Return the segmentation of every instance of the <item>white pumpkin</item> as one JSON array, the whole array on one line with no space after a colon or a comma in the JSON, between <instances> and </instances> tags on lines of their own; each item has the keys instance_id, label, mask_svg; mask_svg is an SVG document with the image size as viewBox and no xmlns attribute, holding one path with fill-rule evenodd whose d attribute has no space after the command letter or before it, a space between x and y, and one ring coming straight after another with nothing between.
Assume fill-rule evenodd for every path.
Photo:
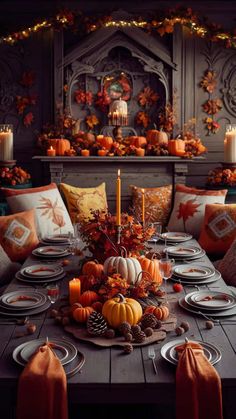
<instances>
[{"instance_id":1,"label":"white pumpkin","mask_svg":"<svg viewBox=\"0 0 236 419\"><path fill-rule=\"evenodd\" d=\"M119 273L122 277L126 279L129 284L134 284L140 281L141 279L141 275L139 275L142 270L140 263L136 258L130 257L114 256L112 256L105 260L104 267L104 273L107 275L113 271L114 269L116 273Z\"/></svg>"}]
</instances>

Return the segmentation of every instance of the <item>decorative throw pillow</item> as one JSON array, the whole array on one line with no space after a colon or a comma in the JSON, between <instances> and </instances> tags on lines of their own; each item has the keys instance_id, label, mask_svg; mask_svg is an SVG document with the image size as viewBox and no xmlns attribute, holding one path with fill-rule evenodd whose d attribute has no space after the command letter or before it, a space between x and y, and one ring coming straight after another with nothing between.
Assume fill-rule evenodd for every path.
<instances>
[{"instance_id":1,"label":"decorative throw pillow","mask_svg":"<svg viewBox=\"0 0 236 419\"><path fill-rule=\"evenodd\" d=\"M35 210L37 231L40 237L44 237L47 235L58 233L66 233L74 231L68 212L57 187L54 182L49 185L41 187L17 190L8 188L1 188L6 198L12 213L29 210L34 208Z\"/></svg>"},{"instance_id":2,"label":"decorative throw pillow","mask_svg":"<svg viewBox=\"0 0 236 419\"><path fill-rule=\"evenodd\" d=\"M232 243L236 237L236 204L227 204L223 205L217 204L210 205L206 205L205 210L205 215L200 236L199 239L199 243L204 249L207 253L221 254L225 254L230 247Z\"/></svg>"},{"instance_id":3,"label":"decorative throw pillow","mask_svg":"<svg viewBox=\"0 0 236 419\"><path fill-rule=\"evenodd\" d=\"M223 259L218 262L217 267L217 268L220 272L223 278L227 285L231 285L236 286L236 238L224 256Z\"/></svg>"},{"instance_id":4,"label":"decorative throw pillow","mask_svg":"<svg viewBox=\"0 0 236 419\"><path fill-rule=\"evenodd\" d=\"M6 253L1 245L0 246L0 286L1 286L8 283L13 277L17 271L21 268L21 264L20 263L12 262Z\"/></svg>"},{"instance_id":5,"label":"decorative throw pillow","mask_svg":"<svg viewBox=\"0 0 236 419\"><path fill-rule=\"evenodd\" d=\"M91 218L91 211L94 210L104 211L107 212L107 200L106 196L105 183L103 183L96 187L86 188L82 188L76 187L63 183L60 184L60 189L64 194L72 222L75 223L82 220Z\"/></svg>"},{"instance_id":6,"label":"decorative throw pillow","mask_svg":"<svg viewBox=\"0 0 236 419\"><path fill-rule=\"evenodd\" d=\"M6 216L0 216L0 243L5 251L12 261L24 261L27 257L37 246L39 242L36 232L35 217L34 210L30 210Z\"/></svg>"},{"instance_id":7,"label":"decorative throw pillow","mask_svg":"<svg viewBox=\"0 0 236 419\"><path fill-rule=\"evenodd\" d=\"M152 188L142 188L131 185L130 186L132 193L132 205L134 209L136 216L140 221L142 217L142 189L144 190L145 202L145 221L149 223L159 221L164 225L166 225L170 214L171 209L172 195L172 185L165 186Z\"/></svg>"},{"instance_id":8,"label":"decorative throw pillow","mask_svg":"<svg viewBox=\"0 0 236 419\"><path fill-rule=\"evenodd\" d=\"M191 234L196 238L198 238L201 230L201 226L204 218L205 208L205 204L211 204L215 203L224 204L227 190L210 190L198 189L185 186L186 185L177 184L176 187L174 201L174 206L170 218L168 225L168 229L172 231L183 231L187 233Z\"/></svg>"}]
</instances>

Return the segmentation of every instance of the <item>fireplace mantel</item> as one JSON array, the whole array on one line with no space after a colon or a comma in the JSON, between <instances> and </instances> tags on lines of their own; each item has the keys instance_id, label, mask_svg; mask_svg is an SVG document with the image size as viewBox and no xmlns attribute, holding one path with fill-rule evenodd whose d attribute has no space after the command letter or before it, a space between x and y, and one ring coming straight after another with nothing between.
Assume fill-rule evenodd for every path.
<instances>
[{"instance_id":1,"label":"fireplace mantel","mask_svg":"<svg viewBox=\"0 0 236 419\"><path fill-rule=\"evenodd\" d=\"M202 156L184 160L183 158L172 156L162 156L158 157L154 156L136 157L137 156L115 157L106 157L94 156L84 157L78 156L68 157L58 156L54 157L42 156L35 156L32 158L40 163L44 182L52 181L59 185L61 182L80 187L94 187L105 181L109 208L112 212L115 208L115 180L117 176L117 170L121 169L122 187L122 209L127 210L131 203L131 195L129 185L133 184L140 187L155 187L172 184L173 186L178 183L185 184L190 165L197 165L200 163L206 163L206 159Z\"/></svg>"}]
</instances>

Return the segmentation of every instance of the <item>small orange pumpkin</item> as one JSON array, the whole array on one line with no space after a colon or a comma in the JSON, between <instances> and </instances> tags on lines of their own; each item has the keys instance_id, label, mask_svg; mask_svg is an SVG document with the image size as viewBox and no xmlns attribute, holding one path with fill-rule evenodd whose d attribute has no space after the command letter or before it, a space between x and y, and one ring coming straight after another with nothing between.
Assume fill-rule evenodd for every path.
<instances>
[{"instance_id":1,"label":"small orange pumpkin","mask_svg":"<svg viewBox=\"0 0 236 419\"><path fill-rule=\"evenodd\" d=\"M128 137L129 142L130 140L130 144L138 148L143 147L145 147L147 143L146 137L140 136L130 136L131 137Z\"/></svg>"},{"instance_id":2,"label":"small orange pumpkin","mask_svg":"<svg viewBox=\"0 0 236 419\"><path fill-rule=\"evenodd\" d=\"M82 274L85 275L92 275L96 278L97 278L101 279L103 272L103 265L98 263L98 261L96 260L92 260L85 263L82 268Z\"/></svg>"},{"instance_id":3,"label":"small orange pumpkin","mask_svg":"<svg viewBox=\"0 0 236 419\"><path fill-rule=\"evenodd\" d=\"M82 308L82 305L79 303L74 303L70 308L70 313L73 318L73 312L78 308Z\"/></svg>"},{"instance_id":4,"label":"small orange pumpkin","mask_svg":"<svg viewBox=\"0 0 236 419\"><path fill-rule=\"evenodd\" d=\"M167 306L163 305L158 306L150 305L145 309L145 313L151 313L159 320L165 320L168 318L169 314L169 309Z\"/></svg>"},{"instance_id":5,"label":"small orange pumpkin","mask_svg":"<svg viewBox=\"0 0 236 419\"><path fill-rule=\"evenodd\" d=\"M145 271L149 273L153 281L157 283L159 287L162 283L162 277L159 270L159 262L158 260L153 258L151 259L148 258L143 256L143 257L138 258L139 261L141 265L143 271Z\"/></svg>"},{"instance_id":6,"label":"small orange pumpkin","mask_svg":"<svg viewBox=\"0 0 236 419\"><path fill-rule=\"evenodd\" d=\"M80 323L84 323L88 321L87 320L89 316L94 310L92 307L88 306L86 307L77 307L73 312L73 319Z\"/></svg>"},{"instance_id":7,"label":"small orange pumpkin","mask_svg":"<svg viewBox=\"0 0 236 419\"><path fill-rule=\"evenodd\" d=\"M80 297L79 299L79 303L84 307L87 306L91 306L92 303L99 300L99 295L94 291L86 290L88 291L83 292Z\"/></svg>"},{"instance_id":8,"label":"small orange pumpkin","mask_svg":"<svg viewBox=\"0 0 236 419\"><path fill-rule=\"evenodd\" d=\"M158 145L156 144L163 145L167 145L168 143L168 134L165 132L161 130L160 131L156 130L148 130L147 133L147 142L152 145Z\"/></svg>"},{"instance_id":9,"label":"small orange pumpkin","mask_svg":"<svg viewBox=\"0 0 236 419\"><path fill-rule=\"evenodd\" d=\"M97 136L97 141L99 145L107 150L110 150L113 144L113 140L112 137L100 135Z\"/></svg>"},{"instance_id":10,"label":"small orange pumpkin","mask_svg":"<svg viewBox=\"0 0 236 419\"><path fill-rule=\"evenodd\" d=\"M170 155L179 156L183 156L185 153L185 141L181 139L171 139L173 140L169 140L168 146L168 150Z\"/></svg>"}]
</instances>

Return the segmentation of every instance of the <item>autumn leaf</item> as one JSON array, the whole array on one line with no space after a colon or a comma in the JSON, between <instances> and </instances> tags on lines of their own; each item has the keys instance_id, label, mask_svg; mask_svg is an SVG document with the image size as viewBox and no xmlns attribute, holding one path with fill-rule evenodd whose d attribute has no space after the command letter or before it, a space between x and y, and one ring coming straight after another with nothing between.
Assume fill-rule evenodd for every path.
<instances>
[{"instance_id":1,"label":"autumn leaf","mask_svg":"<svg viewBox=\"0 0 236 419\"><path fill-rule=\"evenodd\" d=\"M186 222L189 217L193 217L196 212L198 212L197 208L202 204L196 204L194 203L195 199L190 199L183 203L182 202L180 203L177 218L179 219L183 218L184 227Z\"/></svg>"},{"instance_id":2,"label":"autumn leaf","mask_svg":"<svg viewBox=\"0 0 236 419\"><path fill-rule=\"evenodd\" d=\"M42 196L40 200L42 203L42 205L36 208L42 210L43 210L41 215L43 216L47 216L47 218L51 218L52 222L58 226L59 227L54 229L56 230L64 226L65 222L63 212L64 212L63 207L59 206L58 203L57 198L54 203L48 198L46 198Z\"/></svg>"},{"instance_id":3,"label":"autumn leaf","mask_svg":"<svg viewBox=\"0 0 236 419\"><path fill-rule=\"evenodd\" d=\"M97 116L93 114L86 117L86 123L90 129L91 129L95 128L93 127L99 124L99 121L97 117L95 117Z\"/></svg>"},{"instance_id":4,"label":"autumn leaf","mask_svg":"<svg viewBox=\"0 0 236 419\"><path fill-rule=\"evenodd\" d=\"M29 127L32 123L34 119L34 116L32 112L30 112L26 114L23 120L23 122L26 127Z\"/></svg>"},{"instance_id":5,"label":"autumn leaf","mask_svg":"<svg viewBox=\"0 0 236 419\"><path fill-rule=\"evenodd\" d=\"M216 72L212 71L207 71L200 84L202 88L206 91L210 93L213 93L217 85Z\"/></svg>"},{"instance_id":6,"label":"autumn leaf","mask_svg":"<svg viewBox=\"0 0 236 419\"><path fill-rule=\"evenodd\" d=\"M141 111L137 113L136 118L136 123L139 125L141 125L145 128L147 128L150 122L150 119L147 113L142 111Z\"/></svg>"},{"instance_id":7,"label":"autumn leaf","mask_svg":"<svg viewBox=\"0 0 236 419\"><path fill-rule=\"evenodd\" d=\"M210 115L213 115L219 112L222 108L223 104L221 100L221 99L216 98L218 99L212 99L207 100L202 106L204 111L205 112Z\"/></svg>"},{"instance_id":8,"label":"autumn leaf","mask_svg":"<svg viewBox=\"0 0 236 419\"><path fill-rule=\"evenodd\" d=\"M159 96L158 94L153 91L150 87L145 87L143 91L139 93L138 97L138 101L141 106L152 106L158 100Z\"/></svg>"}]
</instances>

